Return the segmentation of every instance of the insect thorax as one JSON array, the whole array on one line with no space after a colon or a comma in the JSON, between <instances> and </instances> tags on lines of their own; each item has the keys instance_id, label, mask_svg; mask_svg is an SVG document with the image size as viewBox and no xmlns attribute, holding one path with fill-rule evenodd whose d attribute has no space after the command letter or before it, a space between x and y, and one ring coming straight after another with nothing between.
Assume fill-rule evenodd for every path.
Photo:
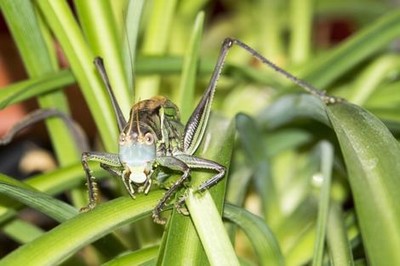
<instances>
[{"instance_id":1,"label":"insect thorax","mask_svg":"<svg viewBox=\"0 0 400 266\"><path fill-rule=\"evenodd\" d=\"M178 107L168 99L162 96L156 96L149 99L141 101L135 104L131 110L128 127L131 123L131 128L134 132L139 130L143 133L150 131L154 136L156 140L156 151L158 156L174 154L174 152L182 150L181 145L184 128L180 120L180 115Z\"/></svg>"}]
</instances>

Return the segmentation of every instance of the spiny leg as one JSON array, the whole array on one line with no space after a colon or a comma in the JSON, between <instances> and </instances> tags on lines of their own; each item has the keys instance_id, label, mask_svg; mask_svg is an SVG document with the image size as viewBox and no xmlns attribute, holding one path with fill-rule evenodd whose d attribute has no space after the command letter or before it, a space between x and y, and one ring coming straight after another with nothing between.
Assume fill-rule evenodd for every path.
<instances>
[{"instance_id":1,"label":"spiny leg","mask_svg":"<svg viewBox=\"0 0 400 266\"><path fill-rule=\"evenodd\" d=\"M223 43L208 86L199 103L196 107L189 119L185 127L182 148L188 154L194 154L194 153L201 141L207 125L215 90L229 50L235 45L240 47L267 66L279 73L311 94L316 96L327 104L333 104L342 100L342 99L326 95L324 91L319 90L302 80L294 76L276 65L249 46L239 40L230 38L226 38Z\"/></svg>"},{"instance_id":2,"label":"spiny leg","mask_svg":"<svg viewBox=\"0 0 400 266\"><path fill-rule=\"evenodd\" d=\"M197 190L201 192L204 191L214 185L218 183L224 176L226 171L225 167L216 162L202 158L191 155L181 154L174 156L178 159L182 161L189 166L190 169L206 169L213 170L217 172L217 174L208 179L199 186Z\"/></svg>"},{"instance_id":3,"label":"spiny leg","mask_svg":"<svg viewBox=\"0 0 400 266\"><path fill-rule=\"evenodd\" d=\"M224 176L226 172L226 168L216 162L202 158L197 157L192 155L180 154L175 157L182 161L189 166L190 169L206 169L213 170L217 172L217 174L208 179L199 186L196 191L202 192L213 186L219 182ZM181 197L176 204L177 210L182 213L180 209L184 208L182 206L185 200L185 197Z\"/></svg>"},{"instance_id":4,"label":"spiny leg","mask_svg":"<svg viewBox=\"0 0 400 266\"><path fill-rule=\"evenodd\" d=\"M334 104L343 100L343 99L332 96L326 95L325 91L322 91L316 88L304 81L291 74L273 63L248 45L237 39L230 38L226 38L224 41L222 50L226 49L227 50L231 48L233 44L237 45L243 49L264 64L285 77L306 91L322 100L326 104ZM226 53L220 56L226 57Z\"/></svg>"},{"instance_id":5,"label":"spiny leg","mask_svg":"<svg viewBox=\"0 0 400 266\"><path fill-rule=\"evenodd\" d=\"M98 200L97 185L95 178L92 174L92 171L89 166L89 161L93 161L100 162L102 166L107 165L109 169L114 168L121 168L122 166L120 162L117 154L113 154L100 152L84 152L81 159L82 165L86 174L87 179L87 183L89 202L87 206L81 208L81 211L87 211L93 209L96 205Z\"/></svg>"},{"instance_id":6,"label":"spiny leg","mask_svg":"<svg viewBox=\"0 0 400 266\"><path fill-rule=\"evenodd\" d=\"M167 191L154 209L152 217L156 223L163 224L165 223L165 219L161 219L160 215L165 205L170 198L176 191L176 190L182 186L182 185L187 179L190 173L190 168L185 163L178 159L174 157L170 156L166 156L164 157L160 157L156 159L156 163L164 167L168 168L172 170L179 171L183 173L182 175Z\"/></svg>"},{"instance_id":7,"label":"spiny leg","mask_svg":"<svg viewBox=\"0 0 400 266\"><path fill-rule=\"evenodd\" d=\"M130 195L134 200L135 197L133 188L128 177L124 176L124 170L122 167L122 165L118 167L112 166L102 163L100 163L100 166L111 174L122 179L122 183L123 183L126 189Z\"/></svg>"},{"instance_id":8,"label":"spiny leg","mask_svg":"<svg viewBox=\"0 0 400 266\"><path fill-rule=\"evenodd\" d=\"M134 199L135 199L135 190L133 186L132 182L129 177L129 173L127 174L126 174L122 164L118 167L112 166L102 163L101 162L100 166L107 171L113 175L121 178L124 185L130 196ZM139 186L138 189L138 193L142 193L148 194L149 191L151 187L152 182L151 178L148 178L143 185Z\"/></svg>"},{"instance_id":9,"label":"spiny leg","mask_svg":"<svg viewBox=\"0 0 400 266\"><path fill-rule=\"evenodd\" d=\"M121 164L120 167L117 168L104 163L100 163L100 165L103 169L107 171L111 174L117 177L121 177L123 172L123 169Z\"/></svg>"}]
</instances>

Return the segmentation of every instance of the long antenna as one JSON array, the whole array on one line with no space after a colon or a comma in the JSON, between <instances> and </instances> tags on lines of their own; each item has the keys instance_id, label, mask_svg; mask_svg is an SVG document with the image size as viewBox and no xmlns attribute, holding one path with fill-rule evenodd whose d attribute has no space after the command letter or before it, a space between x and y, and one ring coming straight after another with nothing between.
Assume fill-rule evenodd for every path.
<instances>
[{"instance_id":1,"label":"long antenna","mask_svg":"<svg viewBox=\"0 0 400 266\"><path fill-rule=\"evenodd\" d=\"M139 120L139 110L137 110L136 116L137 122L136 120L137 125L137 129L139 136L143 136L143 135L140 129Z\"/></svg>"},{"instance_id":2,"label":"long antenna","mask_svg":"<svg viewBox=\"0 0 400 266\"><path fill-rule=\"evenodd\" d=\"M126 120L124 116L116 99L110 84L105 68L103 63L103 59L101 57L97 57L94 59L94 63L98 71L102 78L103 82L105 85L109 95L110 96L113 107L117 121L119 130L121 132L126 124Z\"/></svg>"}]
</instances>

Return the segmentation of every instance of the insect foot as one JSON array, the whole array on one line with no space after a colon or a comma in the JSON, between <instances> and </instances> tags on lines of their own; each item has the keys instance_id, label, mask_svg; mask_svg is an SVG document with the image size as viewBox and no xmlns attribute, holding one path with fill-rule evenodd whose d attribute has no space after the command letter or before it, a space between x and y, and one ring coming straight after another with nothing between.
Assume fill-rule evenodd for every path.
<instances>
[{"instance_id":1,"label":"insect foot","mask_svg":"<svg viewBox=\"0 0 400 266\"><path fill-rule=\"evenodd\" d=\"M87 206L80 208L80 212L87 212L95 208L96 207L96 203L91 202L91 204L90 202Z\"/></svg>"},{"instance_id":2,"label":"insect foot","mask_svg":"<svg viewBox=\"0 0 400 266\"><path fill-rule=\"evenodd\" d=\"M343 98L332 96L328 95L325 91L321 91L320 94L316 95L321 99L319 100L323 101L326 105L330 105L345 101Z\"/></svg>"},{"instance_id":3,"label":"insect foot","mask_svg":"<svg viewBox=\"0 0 400 266\"><path fill-rule=\"evenodd\" d=\"M154 222L158 224L164 225L166 223L166 219L161 217L161 212L163 210L157 207L153 210L152 217Z\"/></svg>"},{"instance_id":4,"label":"insect foot","mask_svg":"<svg viewBox=\"0 0 400 266\"><path fill-rule=\"evenodd\" d=\"M179 197L179 199L177 201L174 205L178 213L182 214L183 215L188 216L190 214L188 210L185 206L185 201L187 197L187 193L185 191L185 194Z\"/></svg>"}]
</instances>

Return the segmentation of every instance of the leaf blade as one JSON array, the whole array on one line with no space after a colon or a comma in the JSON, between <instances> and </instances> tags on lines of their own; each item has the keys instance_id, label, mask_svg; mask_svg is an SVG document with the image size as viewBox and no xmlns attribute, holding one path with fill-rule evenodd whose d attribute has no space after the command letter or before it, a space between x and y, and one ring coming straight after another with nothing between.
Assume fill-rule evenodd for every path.
<instances>
[{"instance_id":1,"label":"leaf blade","mask_svg":"<svg viewBox=\"0 0 400 266\"><path fill-rule=\"evenodd\" d=\"M397 141L381 121L360 107L342 102L327 107L327 113L338 138L346 164L358 219L365 246L371 263L377 265L384 263L395 265L400 263L400 231L400 207L398 203L400 199L398 191L400 184L399 174L400 166L397 161L400 156L400 149Z\"/></svg>"}]
</instances>

